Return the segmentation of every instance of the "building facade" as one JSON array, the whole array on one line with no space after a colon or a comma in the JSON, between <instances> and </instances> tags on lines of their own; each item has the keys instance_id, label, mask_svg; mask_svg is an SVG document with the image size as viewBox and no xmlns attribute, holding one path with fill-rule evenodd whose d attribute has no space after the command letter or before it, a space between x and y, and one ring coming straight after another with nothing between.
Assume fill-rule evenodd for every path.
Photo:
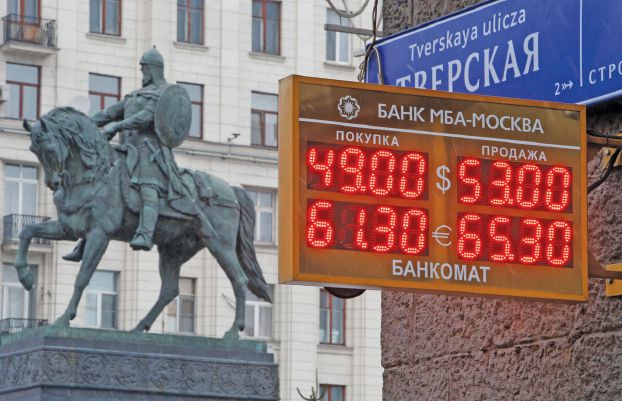
<instances>
[{"instance_id":1,"label":"building facade","mask_svg":"<svg viewBox=\"0 0 622 401\"><path fill-rule=\"evenodd\" d=\"M0 285L0 319L53 319L62 313L72 292L78 265L60 258L72 249L73 243L34 240L27 261L36 269L36 287L28 293L19 286L13 266L20 227L57 216L50 191L43 185L43 171L29 149L30 141L20 124L23 118L32 120L57 106L71 105L91 114L114 103L142 84L138 61L143 53L155 44L164 57L166 80L184 85L192 101L193 119L189 138L174 151L177 163L183 167L210 172L246 189L257 204L256 250L266 278L273 288L273 305L248 296L245 338L267 341L279 365L281 400L299 400L298 387L307 396L317 377L329 401L376 401L382 398L382 369L380 365L380 293L370 290L357 299L342 301L315 287L279 285L277 274L278 80L292 73L355 81L359 62L352 53L365 45L357 36L324 31L324 24L348 25L370 21L371 8L351 21L339 17L324 1L260 0L5 0L0 1L3 40L0 49L0 176L0 203L4 208ZM71 325L116 330L132 329L154 304L160 289L157 252L133 252L126 243L112 242L81 300L80 310ZM208 252L203 250L181 269L180 293L155 322L151 331L220 337L230 327L234 314L234 296L228 279ZM354 10L364 0L347 1Z\"/></svg>"}]
</instances>

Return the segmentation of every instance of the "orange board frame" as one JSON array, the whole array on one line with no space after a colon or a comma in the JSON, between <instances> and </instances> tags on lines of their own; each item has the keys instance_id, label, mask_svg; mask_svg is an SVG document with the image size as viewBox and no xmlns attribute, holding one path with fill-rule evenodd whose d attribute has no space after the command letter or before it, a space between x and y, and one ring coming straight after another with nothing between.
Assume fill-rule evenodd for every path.
<instances>
[{"instance_id":1,"label":"orange board frame","mask_svg":"<svg viewBox=\"0 0 622 401\"><path fill-rule=\"evenodd\" d=\"M588 294L587 229L586 106L444 92L306 77L293 75L281 80L279 90L279 187L278 204L279 282L284 283L354 288L413 290L423 292L564 301L586 301ZM313 249L306 245L307 209L311 198L334 202L358 202L367 205L389 202L394 207L420 206L429 212L428 254L415 256L367 252L350 249ZM309 142L325 143L331 146L352 146L366 150L383 149L427 152L429 159L427 188L428 200L383 199L367 194L353 195L307 188L306 148ZM572 232L570 265L562 267L524 265L510 262L471 261L458 258L454 248L458 238L455 217L471 212L487 215L502 214L518 221L530 216L546 222L562 218L572 223ZM527 164L534 163L547 167L559 164L570 167L572 174L571 211L560 213L543 210L521 210L480 205L464 205L457 202L456 168L461 157L473 157L485 160ZM434 185L441 182L435 174L441 165L447 165L454 177L453 189L441 193ZM446 247L431 237L441 224L451 226L449 237L453 245ZM457 116L459 112L478 120L465 123ZM499 120L505 116L528 119L528 126L520 125L527 120ZM347 108L348 97L358 100ZM442 271L432 270L435 262ZM486 116L491 116L492 125L486 122ZM470 280L465 280L463 265Z\"/></svg>"}]
</instances>

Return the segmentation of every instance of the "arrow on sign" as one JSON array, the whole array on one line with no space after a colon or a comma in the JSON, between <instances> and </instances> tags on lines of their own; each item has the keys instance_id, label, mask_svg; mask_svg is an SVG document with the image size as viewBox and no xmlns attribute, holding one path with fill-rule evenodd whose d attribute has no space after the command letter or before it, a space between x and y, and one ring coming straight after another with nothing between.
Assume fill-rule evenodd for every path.
<instances>
[{"instance_id":1,"label":"arrow on sign","mask_svg":"<svg viewBox=\"0 0 622 401\"><path fill-rule=\"evenodd\" d=\"M570 79L568 83L565 83L567 82L562 83L562 90L571 89L572 89L573 85L572 79L571 81Z\"/></svg>"}]
</instances>

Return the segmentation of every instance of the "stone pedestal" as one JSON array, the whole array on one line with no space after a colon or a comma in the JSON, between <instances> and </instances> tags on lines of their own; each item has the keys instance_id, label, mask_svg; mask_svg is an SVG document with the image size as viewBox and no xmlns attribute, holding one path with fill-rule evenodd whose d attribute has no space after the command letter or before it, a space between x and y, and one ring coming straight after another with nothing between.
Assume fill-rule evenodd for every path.
<instances>
[{"instance_id":1,"label":"stone pedestal","mask_svg":"<svg viewBox=\"0 0 622 401\"><path fill-rule=\"evenodd\" d=\"M228 341L200 337L165 335L84 329L62 329L49 326L0 336L0 400L55 401L107 401L134 400L167 401L198 400L221 401L277 400L279 395L277 366L263 343L251 341Z\"/></svg>"}]
</instances>

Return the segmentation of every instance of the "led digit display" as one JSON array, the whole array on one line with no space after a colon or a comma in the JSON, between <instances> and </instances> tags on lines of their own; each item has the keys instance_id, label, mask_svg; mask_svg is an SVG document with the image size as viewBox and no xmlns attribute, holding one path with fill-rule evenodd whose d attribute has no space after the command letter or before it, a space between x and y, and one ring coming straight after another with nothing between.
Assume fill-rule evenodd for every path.
<instances>
[{"instance_id":1,"label":"led digit display","mask_svg":"<svg viewBox=\"0 0 622 401\"><path fill-rule=\"evenodd\" d=\"M291 76L281 82L279 113L279 280L286 283L367 288L411 289L432 292L580 301L587 298L587 237L585 108L580 106L483 97Z\"/></svg>"},{"instance_id":2,"label":"led digit display","mask_svg":"<svg viewBox=\"0 0 622 401\"><path fill-rule=\"evenodd\" d=\"M458 156L458 189L457 194L459 203L471 205L486 205L490 206L532 210L542 210L556 212L572 213L572 167L560 165L545 165L533 163L523 163Z\"/></svg>"},{"instance_id":3,"label":"led digit display","mask_svg":"<svg viewBox=\"0 0 622 401\"><path fill-rule=\"evenodd\" d=\"M473 260L559 267L572 267L572 241L573 237L572 222L563 220L540 219L525 217L494 215L467 212L458 214L457 224L458 230L458 239L457 250L459 258L465 260Z\"/></svg>"},{"instance_id":4,"label":"led digit display","mask_svg":"<svg viewBox=\"0 0 622 401\"><path fill-rule=\"evenodd\" d=\"M383 205L377 205L309 199L307 205L307 219L306 238L307 246L311 248L355 250L368 252L413 255L428 255L429 219L428 211L420 208Z\"/></svg>"},{"instance_id":5,"label":"led digit display","mask_svg":"<svg viewBox=\"0 0 622 401\"><path fill-rule=\"evenodd\" d=\"M427 199L428 163L428 154L421 152L408 152L384 149L353 146L342 146L315 142L307 144L306 156L307 174L307 187L311 189L349 194L353 194L410 199Z\"/></svg>"}]
</instances>

